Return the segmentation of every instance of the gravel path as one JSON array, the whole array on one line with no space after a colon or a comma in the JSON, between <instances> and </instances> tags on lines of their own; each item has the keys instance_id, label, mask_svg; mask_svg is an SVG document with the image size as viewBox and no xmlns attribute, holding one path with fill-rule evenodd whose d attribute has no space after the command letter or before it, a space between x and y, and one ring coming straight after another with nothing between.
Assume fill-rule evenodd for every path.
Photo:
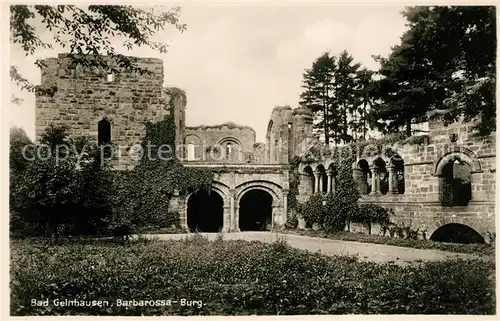
<instances>
[{"instance_id":1,"label":"gravel path","mask_svg":"<svg viewBox=\"0 0 500 321\"><path fill-rule=\"evenodd\" d=\"M351 255L358 256L360 260L366 260L376 262L394 262L403 264L406 262L443 260L450 258L481 258L472 254L448 252L437 250L417 249L405 247L348 241L312 237L289 234L284 234L269 232L243 232L239 233L227 233L222 235L224 240L239 240L241 239L250 241L273 242L278 238L285 239L289 245L296 248L313 252L319 252L326 255ZM144 236L153 238L157 237L161 240L179 240L187 237L193 234L150 234ZM199 233L211 240L216 239L217 233Z\"/></svg>"}]
</instances>

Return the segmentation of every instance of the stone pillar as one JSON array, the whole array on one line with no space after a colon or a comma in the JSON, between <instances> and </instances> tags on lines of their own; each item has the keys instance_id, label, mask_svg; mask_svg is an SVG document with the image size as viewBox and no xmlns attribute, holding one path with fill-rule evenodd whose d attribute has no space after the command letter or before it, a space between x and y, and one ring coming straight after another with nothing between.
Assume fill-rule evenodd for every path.
<instances>
[{"instance_id":1,"label":"stone pillar","mask_svg":"<svg viewBox=\"0 0 500 321\"><path fill-rule=\"evenodd\" d=\"M285 218L285 223L288 217L288 203L287 192L283 192L283 214Z\"/></svg>"},{"instance_id":2,"label":"stone pillar","mask_svg":"<svg viewBox=\"0 0 500 321\"><path fill-rule=\"evenodd\" d=\"M239 225L239 214L237 210L236 211L235 200L235 192L234 190L230 190L229 194L230 204L229 203L230 209L231 225L230 232L240 232Z\"/></svg>"},{"instance_id":3,"label":"stone pillar","mask_svg":"<svg viewBox=\"0 0 500 321\"><path fill-rule=\"evenodd\" d=\"M223 209L223 225L222 232L225 233L230 232L232 223L231 211L230 204L224 204Z\"/></svg>"},{"instance_id":4,"label":"stone pillar","mask_svg":"<svg viewBox=\"0 0 500 321\"><path fill-rule=\"evenodd\" d=\"M393 166L389 166L388 169L389 176L388 177L388 183L389 187L388 194L397 194L398 192L398 191L394 189L394 168Z\"/></svg>"},{"instance_id":5,"label":"stone pillar","mask_svg":"<svg viewBox=\"0 0 500 321\"><path fill-rule=\"evenodd\" d=\"M377 167L376 166L372 166L371 170L372 172L372 189L370 193L370 195L379 195L380 193L380 188L378 180L379 180Z\"/></svg>"},{"instance_id":6,"label":"stone pillar","mask_svg":"<svg viewBox=\"0 0 500 321\"><path fill-rule=\"evenodd\" d=\"M331 170L328 170L327 173L327 193L331 193L332 191L332 178L333 174Z\"/></svg>"},{"instance_id":7,"label":"stone pillar","mask_svg":"<svg viewBox=\"0 0 500 321\"><path fill-rule=\"evenodd\" d=\"M319 179L320 175L319 172L315 172L314 175L315 179L314 194L318 193L319 191L320 186L319 183Z\"/></svg>"},{"instance_id":8,"label":"stone pillar","mask_svg":"<svg viewBox=\"0 0 500 321\"><path fill-rule=\"evenodd\" d=\"M331 193L335 194L336 190L336 186L335 175L334 177L333 173L332 171L331 182Z\"/></svg>"}]
</instances>

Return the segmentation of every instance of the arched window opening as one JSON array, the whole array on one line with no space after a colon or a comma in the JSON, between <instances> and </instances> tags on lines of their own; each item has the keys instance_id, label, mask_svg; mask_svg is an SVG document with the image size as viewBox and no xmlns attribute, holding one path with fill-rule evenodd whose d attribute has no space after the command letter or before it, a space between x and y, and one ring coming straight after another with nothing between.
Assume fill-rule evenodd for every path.
<instances>
[{"instance_id":1,"label":"arched window opening","mask_svg":"<svg viewBox=\"0 0 500 321\"><path fill-rule=\"evenodd\" d=\"M308 166L304 168L304 178L305 182L304 182L308 188L311 192L311 194L314 193L315 185L315 177L312 168L309 166Z\"/></svg>"},{"instance_id":2,"label":"arched window opening","mask_svg":"<svg viewBox=\"0 0 500 321\"><path fill-rule=\"evenodd\" d=\"M98 144L101 145L109 144L111 141L111 124L108 120L104 119L98 122Z\"/></svg>"},{"instance_id":3,"label":"arched window opening","mask_svg":"<svg viewBox=\"0 0 500 321\"><path fill-rule=\"evenodd\" d=\"M389 183L392 184L392 191L390 188L389 193L398 194L405 194L404 166L404 160L398 155L394 155L391 161L392 166L389 170L389 175L392 175L392 181Z\"/></svg>"},{"instance_id":4,"label":"arched window opening","mask_svg":"<svg viewBox=\"0 0 500 321\"><path fill-rule=\"evenodd\" d=\"M199 137L195 135L189 134L185 137L185 150L186 154L185 156L187 161L198 161L203 159L203 156L201 148L201 141Z\"/></svg>"},{"instance_id":5,"label":"arched window opening","mask_svg":"<svg viewBox=\"0 0 500 321\"><path fill-rule=\"evenodd\" d=\"M372 188L371 185L371 176L372 174L370 170L368 162L363 159L358 162L356 170L354 172L354 178L358 185L359 190L361 195L365 195L370 193Z\"/></svg>"},{"instance_id":6,"label":"arched window opening","mask_svg":"<svg viewBox=\"0 0 500 321\"><path fill-rule=\"evenodd\" d=\"M439 242L458 243L466 244L475 243L485 243L484 238L476 231L470 227L462 224L451 223L442 226L439 228L431 235L430 240Z\"/></svg>"},{"instance_id":7,"label":"arched window opening","mask_svg":"<svg viewBox=\"0 0 500 321\"><path fill-rule=\"evenodd\" d=\"M232 155L232 148L233 148L231 143L229 141L226 146L226 159L231 159Z\"/></svg>"},{"instance_id":8,"label":"arched window opening","mask_svg":"<svg viewBox=\"0 0 500 321\"><path fill-rule=\"evenodd\" d=\"M327 193L335 193L335 192L337 189L337 181L336 179L338 172L334 165L332 163L328 168L327 173L328 177L327 178L327 185L328 183L327 189Z\"/></svg>"},{"instance_id":9,"label":"arched window opening","mask_svg":"<svg viewBox=\"0 0 500 321\"><path fill-rule=\"evenodd\" d=\"M328 182L327 175L326 171L323 165L319 165L316 170L317 172L317 176L319 181L317 184L316 188L317 188L316 192L323 193L327 193L327 186Z\"/></svg>"},{"instance_id":10,"label":"arched window opening","mask_svg":"<svg viewBox=\"0 0 500 321\"><path fill-rule=\"evenodd\" d=\"M380 193L384 195L388 193L389 189L389 174L386 168L386 164L384 160L382 158L378 158L374 161L375 173L375 190L377 194Z\"/></svg>"},{"instance_id":11,"label":"arched window opening","mask_svg":"<svg viewBox=\"0 0 500 321\"><path fill-rule=\"evenodd\" d=\"M469 164L463 161L458 157L449 160L442 168L439 176L440 184L440 198L442 206L467 206L472 198L471 175L472 168Z\"/></svg>"}]
</instances>

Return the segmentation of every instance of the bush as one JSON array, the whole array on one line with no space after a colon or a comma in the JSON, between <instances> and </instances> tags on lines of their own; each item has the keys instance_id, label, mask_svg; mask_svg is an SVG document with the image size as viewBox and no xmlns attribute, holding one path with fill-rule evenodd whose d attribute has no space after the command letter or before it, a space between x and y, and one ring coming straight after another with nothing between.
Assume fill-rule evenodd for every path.
<instances>
[{"instance_id":1,"label":"bush","mask_svg":"<svg viewBox=\"0 0 500 321\"><path fill-rule=\"evenodd\" d=\"M322 225L324 221L324 215L323 196L320 194L313 194L307 202L301 205L301 214L307 224L317 224Z\"/></svg>"},{"instance_id":2,"label":"bush","mask_svg":"<svg viewBox=\"0 0 500 321\"><path fill-rule=\"evenodd\" d=\"M100 166L99 154L97 146L93 145L88 146L86 153L79 155L74 141L69 138L66 127L61 126L50 126L41 137L40 142L50 147L49 149L38 146L39 150L36 157L26 165L25 169L17 175L16 179L10 187L12 223L10 227L13 236L26 235L36 236L41 235L57 239L61 235L98 234L104 229L103 220L111 210L108 199L111 176L106 165Z\"/></svg>"},{"instance_id":3,"label":"bush","mask_svg":"<svg viewBox=\"0 0 500 321\"><path fill-rule=\"evenodd\" d=\"M176 241L144 241L130 242L125 246L105 241L68 244L61 246L51 246L18 242L12 243L11 256L10 310L14 316L31 315L226 315L365 314L495 314L495 300L494 266L493 262L455 260L402 266L359 261L351 257L330 257L293 249L282 241L271 244L241 241L211 241L196 235L186 240ZM79 300L106 300L113 304L119 299L124 300L202 300L202 305L181 306L176 304L162 306L98 307L58 306L38 307L31 305L31 298L54 300L65 298Z\"/></svg>"},{"instance_id":4,"label":"bush","mask_svg":"<svg viewBox=\"0 0 500 321\"><path fill-rule=\"evenodd\" d=\"M389 225L390 221L390 211L382 206L375 204L361 204L358 210L355 214L351 219L351 222L361 223L367 227L370 235L371 233L371 228L372 224L380 224L383 229Z\"/></svg>"}]
</instances>

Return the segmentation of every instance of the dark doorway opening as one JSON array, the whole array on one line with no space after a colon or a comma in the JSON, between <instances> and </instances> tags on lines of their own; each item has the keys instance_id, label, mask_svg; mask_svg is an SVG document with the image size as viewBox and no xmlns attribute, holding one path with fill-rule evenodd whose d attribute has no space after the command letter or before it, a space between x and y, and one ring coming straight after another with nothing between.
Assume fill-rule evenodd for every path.
<instances>
[{"instance_id":1,"label":"dark doorway opening","mask_svg":"<svg viewBox=\"0 0 500 321\"><path fill-rule=\"evenodd\" d=\"M223 198L216 192L212 191L209 193L205 191L198 191L190 196L188 202L187 217L188 227L191 232L218 232L222 229L223 223Z\"/></svg>"},{"instance_id":2,"label":"dark doorway opening","mask_svg":"<svg viewBox=\"0 0 500 321\"><path fill-rule=\"evenodd\" d=\"M272 204L273 200L271 195L267 192L262 190L251 190L244 194L240 201L239 216L239 227L241 231L262 231L271 230L272 210Z\"/></svg>"},{"instance_id":3,"label":"dark doorway opening","mask_svg":"<svg viewBox=\"0 0 500 321\"><path fill-rule=\"evenodd\" d=\"M458 243L466 244L473 243L485 243L484 238L480 234L470 227L462 224L453 223L444 225L439 228L431 235L430 240L435 241L441 242Z\"/></svg>"}]
</instances>

